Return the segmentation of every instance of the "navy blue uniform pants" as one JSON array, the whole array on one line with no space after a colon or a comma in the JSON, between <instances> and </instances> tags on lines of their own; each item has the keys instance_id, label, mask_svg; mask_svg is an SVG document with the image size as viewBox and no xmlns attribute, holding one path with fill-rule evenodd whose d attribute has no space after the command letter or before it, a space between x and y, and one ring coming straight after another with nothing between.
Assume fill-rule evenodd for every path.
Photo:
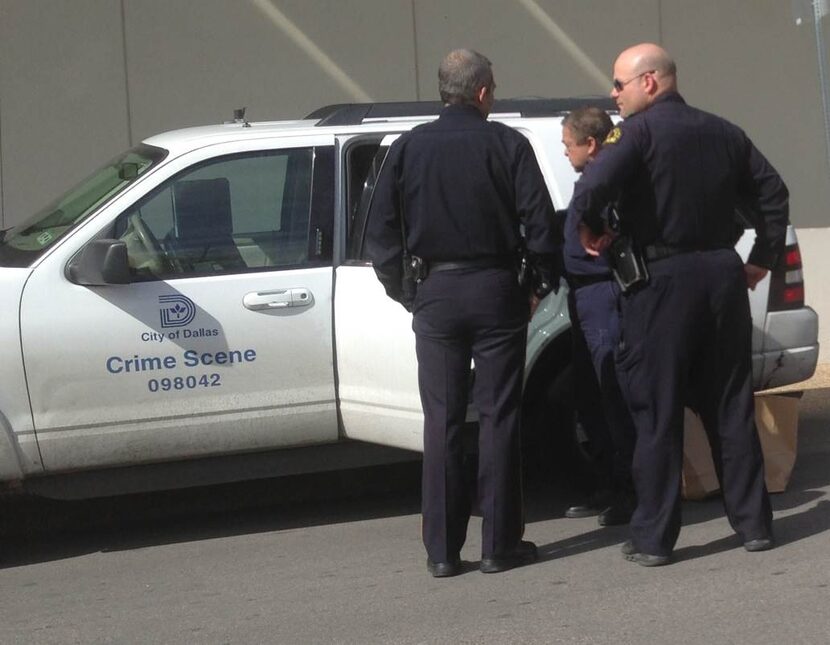
<instances>
[{"instance_id":1,"label":"navy blue uniform pants","mask_svg":"<svg viewBox=\"0 0 830 645\"><path fill-rule=\"evenodd\" d=\"M424 445L422 491L423 537L429 559L444 563L458 557L465 540L471 505L464 475L462 437L467 408L471 358L475 365L474 398L479 415L478 506L482 516L482 555L487 557L505 554L517 545L523 533L520 427L521 400L528 313L527 298L518 286L515 270L495 268L435 272L419 285L413 308L420 392L424 416Z\"/></svg>"},{"instance_id":2,"label":"navy blue uniform pants","mask_svg":"<svg viewBox=\"0 0 830 645\"><path fill-rule=\"evenodd\" d=\"M633 474L638 504L630 524L634 545L642 552L657 555L669 555L675 546L681 523L681 481L683 450L683 409L691 391L710 440L716 471L720 481L726 513L734 530L744 541L771 536L772 513L764 480L763 459L755 424L751 372L751 320L743 263L732 249L680 254L649 264L650 280L646 287L622 298L622 338L617 358L622 388L631 410L637 433L633 464Z\"/></svg>"},{"instance_id":3,"label":"navy blue uniform pants","mask_svg":"<svg viewBox=\"0 0 830 645\"><path fill-rule=\"evenodd\" d=\"M635 438L635 429L618 381L615 363L615 355L620 337L620 324L618 306L620 291L615 281L608 279L571 290L573 305L571 309L574 343L574 364L577 407L584 427L594 449L600 487L613 487L616 491L627 493L632 491L631 471Z\"/></svg>"}]
</instances>

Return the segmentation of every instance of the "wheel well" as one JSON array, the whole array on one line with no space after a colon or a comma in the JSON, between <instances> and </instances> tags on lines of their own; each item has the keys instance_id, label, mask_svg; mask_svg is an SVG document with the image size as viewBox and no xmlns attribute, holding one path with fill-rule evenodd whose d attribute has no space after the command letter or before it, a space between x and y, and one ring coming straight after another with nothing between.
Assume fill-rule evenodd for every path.
<instances>
[{"instance_id":1,"label":"wheel well","mask_svg":"<svg viewBox=\"0 0 830 645\"><path fill-rule=\"evenodd\" d=\"M568 369L571 363L572 345L570 329L561 334L548 345L535 363L530 374L526 380L523 396L523 407L526 412L536 405L549 387L551 382Z\"/></svg>"},{"instance_id":2,"label":"wheel well","mask_svg":"<svg viewBox=\"0 0 830 645\"><path fill-rule=\"evenodd\" d=\"M527 380L523 400L523 452L526 469L531 479L543 483L553 483L559 487L582 492L590 489L593 482L593 473L581 440L577 435L574 385L571 365L572 349L571 332L567 331L555 339L539 358Z\"/></svg>"}]
</instances>

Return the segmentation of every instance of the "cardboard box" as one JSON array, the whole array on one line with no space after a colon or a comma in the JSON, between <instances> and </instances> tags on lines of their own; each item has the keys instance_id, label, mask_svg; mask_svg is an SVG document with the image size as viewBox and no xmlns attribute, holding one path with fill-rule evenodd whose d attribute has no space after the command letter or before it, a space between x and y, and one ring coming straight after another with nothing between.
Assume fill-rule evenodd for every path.
<instances>
[{"instance_id":1,"label":"cardboard box","mask_svg":"<svg viewBox=\"0 0 830 645\"><path fill-rule=\"evenodd\" d=\"M755 397L755 416L765 464L765 480L769 493L782 492L786 489L795 463L797 452L798 397L786 395L760 395ZM684 450L682 484L683 498L694 500L703 499L720 491L708 441L699 417L687 409L684 420Z\"/></svg>"}]
</instances>

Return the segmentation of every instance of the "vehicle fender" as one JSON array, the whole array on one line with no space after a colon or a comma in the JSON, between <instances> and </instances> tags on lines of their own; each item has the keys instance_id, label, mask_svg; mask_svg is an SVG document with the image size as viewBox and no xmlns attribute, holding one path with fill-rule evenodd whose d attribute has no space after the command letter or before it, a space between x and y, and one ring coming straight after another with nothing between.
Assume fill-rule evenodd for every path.
<instances>
[{"instance_id":1,"label":"vehicle fender","mask_svg":"<svg viewBox=\"0 0 830 645\"><path fill-rule=\"evenodd\" d=\"M22 479L24 474L21 459L17 449L17 442L10 423L4 414L0 411L0 482L7 482Z\"/></svg>"},{"instance_id":2,"label":"vehicle fender","mask_svg":"<svg viewBox=\"0 0 830 645\"><path fill-rule=\"evenodd\" d=\"M28 269L1 267L0 272L0 304L4 313L0 318L0 412L0 482L20 479L25 475L43 471L35 435L26 382L20 339L19 307L25 285L32 271ZM58 325L55 333L59 333Z\"/></svg>"},{"instance_id":3,"label":"vehicle fender","mask_svg":"<svg viewBox=\"0 0 830 645\"><path fill-rule=\"evenodd\" d=\"M542 300L529 324L525 366L525 382L527 380L537 362L551 343L570 329L571 324L567 302L568 289L563 279L558 290L550 293Z\"/></svg>"}]
</instances>

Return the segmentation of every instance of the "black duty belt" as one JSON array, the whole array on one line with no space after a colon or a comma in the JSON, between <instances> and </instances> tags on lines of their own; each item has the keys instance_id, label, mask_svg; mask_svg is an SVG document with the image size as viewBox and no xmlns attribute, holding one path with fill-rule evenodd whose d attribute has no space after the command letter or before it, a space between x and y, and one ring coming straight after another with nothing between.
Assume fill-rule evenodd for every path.
<instances>
[{"instance_id":1,"label":"black duty belt","mask_svg":"<svg viewBox=\"0 0 830 645\"><path fill-rule=\"evenodd\" d=\"M429 273L436 272L465 269L504 268L515 268L516 264L514 259L503 257L488 257L475 259L452 261L428 261Z\"/></svg>"},{"instance_id":2,"label":"black duty belt","mask_svg":"<svg viewBox=\"0 0 830 645\"><path fill-rule=\"evenodd\" d=\"M677 255L685 253L702 252L726 249L731 247L725 246L713 246L705 248L697 247L678 246L661 243L655 243L644 247L643 252L645 259L649 261L657 261Z\"/></svg>"},{"instance_id":3,"label":"black duty belt","mask_svg":"<svg viewBox=\"0 0 830 645\"><path fill-rule=\"evenodd\" d=\"M612 274L608 273L609 274L581 274L577 275L573 274L568 274L567 281L571 288L576 289L602 282L608 282L613 279Z\"/></svg>"}]
</instances>

